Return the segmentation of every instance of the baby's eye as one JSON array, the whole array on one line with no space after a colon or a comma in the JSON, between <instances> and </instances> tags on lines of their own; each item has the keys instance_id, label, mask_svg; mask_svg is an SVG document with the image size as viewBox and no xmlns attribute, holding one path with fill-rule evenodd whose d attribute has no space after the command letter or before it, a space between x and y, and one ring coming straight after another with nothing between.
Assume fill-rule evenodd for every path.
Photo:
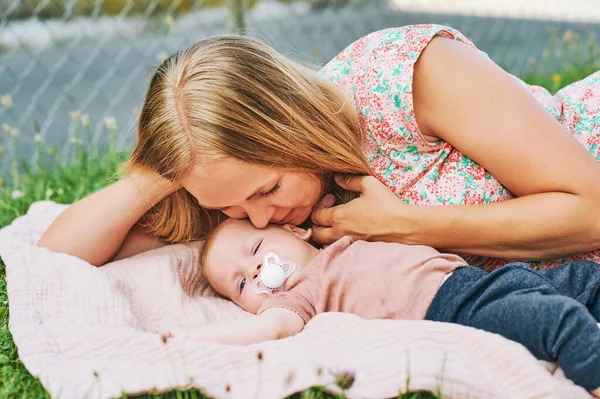
<instances>
[{"instance_id":1,"label":"baby's eye","mask_svg":"<svg viewBox=\"0 0 600 399\"><path fill-rule=\"evenodd\" d=\"M252 255L255 255L258 251L262 243L262 239L256 244L255 245L252 251Z\"/></svg>"},{"instance_id":2,"label":"baby's eye","mask_svg":"<svg viewBox=\"0 0 600 399\"><path fill-rule=\"evenodd\" d=\"M240 294L244 288L246 283L246 279L244 277L240 282L240 289L239 287Z\"/></svg>"}]
</instances>

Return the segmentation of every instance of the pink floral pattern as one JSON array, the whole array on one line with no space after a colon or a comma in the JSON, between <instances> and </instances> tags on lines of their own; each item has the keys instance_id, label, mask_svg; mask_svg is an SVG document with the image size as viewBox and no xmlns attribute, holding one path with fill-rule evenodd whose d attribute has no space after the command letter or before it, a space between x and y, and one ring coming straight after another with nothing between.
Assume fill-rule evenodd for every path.
<instances>
[{"instance_id":1,"label":"pink floral pattern","mask_svg":"<svg viewBox=\"0 0 600 399\"><path fill-rule=\"evenodd\" d=\"M363 134L363 149L374 175L391 189L399 198L407 203L419 206L453 204L483 204L511 199L513 195L482 167L445 142L429 143L425 141L417 125L413 106L412 85L414 65L421 53L435 35L445 35L475 48L472 42L455 29L437 25L418 25L376 31L354 42L322 68L321 75L333 82L353 103L359 114L359 121ZM564 88L553 96L544 88L523 84L549 113L562 123L600 162L600 71L583 80ZM549 268L574 259L587 259L600 261L600 250L574 257L544 262L533 262L535 267ZM504 259L464 256L470 264L483 266L488 271L510 262Z\"/></svg>"}]
</instances>

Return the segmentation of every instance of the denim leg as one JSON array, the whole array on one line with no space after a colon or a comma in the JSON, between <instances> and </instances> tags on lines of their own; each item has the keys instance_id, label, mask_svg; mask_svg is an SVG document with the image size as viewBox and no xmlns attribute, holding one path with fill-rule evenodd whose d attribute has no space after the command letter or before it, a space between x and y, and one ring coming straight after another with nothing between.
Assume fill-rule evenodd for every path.
<instances>
[{"instance_id":1,"label":"denim leg","mask_svg":"<svg viewBox=\"0 0 600 399\"><path fill-rule=\"evenodd\" d=\"M600 264L590 261L580 260L565 264L555 268L536 271L552 284L558 291L561 295L565 295L573 298L587 307L596 321L600 322Z\"/></svg>"},{"instance_id":2,"label":"denim leg","mask_svg":"<svg viewBox=\"0 0 600 399\"><path fill-rule=\"evenodd\" d=\"M539 359L558 362L567 376L577 384L589 390L600 388L600 331L594 319L583 304L558 292L547 280L526 265L511 264L485 275L469 268L459 269L443 284L431 305L426 317L427 319L461 324L495 333L522 344Z\"/></svg>"}]
</instances>

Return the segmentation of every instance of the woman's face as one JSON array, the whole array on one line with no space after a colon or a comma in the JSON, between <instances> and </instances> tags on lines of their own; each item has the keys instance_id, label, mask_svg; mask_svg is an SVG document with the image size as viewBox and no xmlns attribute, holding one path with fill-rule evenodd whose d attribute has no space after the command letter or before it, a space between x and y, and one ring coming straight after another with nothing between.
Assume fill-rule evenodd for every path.
<instances>
[{"instance_id":1,"label":"woman's face","mask_svg":"<svg viewBox=\"0 0 600 399\"><path fill-rule=\"evenodd\" d=\"M207 209L219 209L229 217L237 219L249 218L256 228L263 228L269 223L298 225L308 219L313 209L322 196L322 183L316 175L305 173L288 172L262 166L251 164L232 158L228 158L212 162L201 167L197 166L182 180L183 187L195 197L201 206Z\"/></svg>"}]
</instances>

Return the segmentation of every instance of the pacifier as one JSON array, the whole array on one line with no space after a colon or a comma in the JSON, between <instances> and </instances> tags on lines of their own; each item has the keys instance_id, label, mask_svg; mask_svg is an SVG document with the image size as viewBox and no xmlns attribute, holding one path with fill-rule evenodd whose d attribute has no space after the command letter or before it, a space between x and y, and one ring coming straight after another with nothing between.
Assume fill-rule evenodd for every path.
<instances>
[{"instance_id":1,"label":"pacifier","mask_svg":"<svg viewBox=\"0 0 600 399\"><path fill-rule=\"evenodd\" d=\"M259 275L253 280L252 287L255 292L260 294L263 293L270 295L281 289L285 281L295 270L295 265L292 261L285 259L282 260L275 252L267 252L263 258L263 263Z\"/></svg>"}]
</instances>

